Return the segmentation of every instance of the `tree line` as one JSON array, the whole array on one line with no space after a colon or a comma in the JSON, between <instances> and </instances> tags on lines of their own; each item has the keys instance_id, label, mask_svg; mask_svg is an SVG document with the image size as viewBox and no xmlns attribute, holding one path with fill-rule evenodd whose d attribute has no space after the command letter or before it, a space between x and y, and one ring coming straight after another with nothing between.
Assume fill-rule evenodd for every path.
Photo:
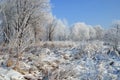
<instances>
[{"instance_id":1,"label":"tree line","mask_svg":"<svg viewBox=\"0 0 120 80\"><path fill-rule=\"evenodd\" d=\"M115 44L115 45L119 44L120 38L119 33L120 35L120 25L119 23L115 23L108 29L104 29L99 25L94 26L88 25L84 23L80 22L75 23L71 26L69 26L66 20L57 19L53 14L52 16L50 0L1 0L0 3L0 37L1 37L0 41L3 42L7 43L16 42L19 46L27 43L28 44L41 41L69 41L67 40L76 41L82 41L97 40L108 41Z\"/></svg>"}]
</instances>

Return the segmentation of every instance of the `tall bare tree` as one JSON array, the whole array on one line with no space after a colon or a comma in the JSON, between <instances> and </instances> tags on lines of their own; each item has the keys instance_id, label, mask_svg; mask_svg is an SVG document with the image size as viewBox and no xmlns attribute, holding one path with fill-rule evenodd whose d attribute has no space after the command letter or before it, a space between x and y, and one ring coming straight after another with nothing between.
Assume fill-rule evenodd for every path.
<instances>
[{"instance_id":1,"label":"tall bare tree","mask_svg":"<svg viewBox=\"0 0 120 80\"><path fill-rule=\"evenodd\" d=\"M48 41L53 41L53 37L55 32L55 29L57 24L57 20L54 18L48 25L46 28L47 38Z\"/></svg>"},{"instance_id":2,"label":"tall bare tree","mask_svg":"<svg viewBox=\"0 0 120 80\"><path fill-rule=\"evenodd\" d=\"M3 9L2 11L4 18L4 26L5 26L4 28L6 36L8 39L6 40L10 39L10 36L16 36L13 34L12 30L13 31L14 29L14 33L19 32L20 32L19 35L20 41L21 39L22 38L24 29L26 29L28 27L29 27L33 28L35 37L37 34L36 35L36 30L40 29L41 25L41 24L45 23L46 17L45 15L47 15L50 9L49 0L5 0L3 6L2 4ZM10 31L11 29L12 31Z\"/></svg>"},{"instance_id":3,"label":"tall bare tree","mask_svg":"<svg viewBox=\"0 0 120 80\"><path fill-rule=\"evenodd\" d=\"M10 48L14 47L12 48L17 48L17 55L18 55L23 52L26 47L27 47L37 39L34 39L39 37L36 37L38 31L40 31L41 27L44 27L44 24L47 24L47 19L46 15L48 15L50 10L50 7L49 0L3 0L2 2L1 0L0 6L1 10L0 14L3 16L2 19L2 23L5 40L5 44L7 42L10 44L8 45Z\"/></svg>"}]
</instances>

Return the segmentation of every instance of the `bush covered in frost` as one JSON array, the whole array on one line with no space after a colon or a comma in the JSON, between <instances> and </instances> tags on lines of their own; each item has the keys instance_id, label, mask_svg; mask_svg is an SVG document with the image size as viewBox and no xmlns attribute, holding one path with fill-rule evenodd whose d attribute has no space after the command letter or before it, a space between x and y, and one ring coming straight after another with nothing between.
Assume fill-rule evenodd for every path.
<instances>
[{"instance_id":1,"label":"bush covered in frost","mask_svg":"<svg viewBox=\"0 0 120 80\"><path fill-rule=\"evenodd\" d=\"M96 42L87 42L81 43L83 42L78 42L74 43L74 46L65 48L66 47L61 47L62 43L65 46L69 45L69 41L68 44L66 44L64 42L60 42L60 46L59 43L52 43L46 42L47 44L48 45L54 44L55 45L53 48L49 48L50 46L47 46L44 48L40 46L32 46L26 49L22 54L20 58L18 63L16 68L12 67L11 67L16 60L16 58L13 54L13 56L8 55L7 50L9 49L5 48L6 49L2 48L1 51L0 58L1 68L0 70L2 70L6 71L6 75L5 73L4 75L3 71L0 71L0 78L1 80L5 80L6 79L2 76L6 76L8 79L9 80L13 75L12 74L13 73L17 72L21 74L18 75L18 77L22 77L23 80L118 80L120 79L120 61L119 54L115 51L113 50L111 46L105 45L103 45L103 42L94 41ZM8 58L11 57L11 65L9 66L7 66ZM8 70L12 70L13 72L8 77L7 73L8 75L10 71ZM14 48L12 52L16 52Z\"/></svg>"}]
</instances>

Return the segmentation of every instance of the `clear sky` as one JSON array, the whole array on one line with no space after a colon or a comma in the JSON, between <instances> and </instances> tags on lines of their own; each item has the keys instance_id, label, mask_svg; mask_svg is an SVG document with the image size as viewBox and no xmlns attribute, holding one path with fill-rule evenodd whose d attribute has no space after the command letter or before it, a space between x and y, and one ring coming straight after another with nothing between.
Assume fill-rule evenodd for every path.
<instances>
[{"instance_id":1,"label":"clear sky","mask_svg":"<svg viewBox=\"0 0 120 80\"><path fill-rule=\"evenodd\" d=\"M53 15L54 15L58 18L62 19L66 19L68 22L68 24L72 25L73 23L78 22L85 22L87 24L95 26L96 25L100 25L106 28L110 26L112 22L112 21L119 20L120 20L120 0L51 0L52 7L52 11Z\"/></svg>"}]
</instances>

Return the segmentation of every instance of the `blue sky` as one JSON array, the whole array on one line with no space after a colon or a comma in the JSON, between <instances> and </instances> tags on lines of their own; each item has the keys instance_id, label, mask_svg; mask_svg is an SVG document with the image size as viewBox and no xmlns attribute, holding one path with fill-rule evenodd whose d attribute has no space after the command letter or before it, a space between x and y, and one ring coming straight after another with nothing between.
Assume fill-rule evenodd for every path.
<instances>
[{"instance_id":1,"label":"blue sky","mask_svg":"<svg viewBox=\"0 0 120 80\"><path fill-rule=\"evenodd\" d=\"M112 22L116 20L120 20L120 0L51 0L52 10L53 15L54 15L58 18L62 19L66 19L67 20L69 25L71 25L75 23L76 22L85 22L87 24L95 26L96 25L100 25L106 28L110 26Z\"/></svg>"}]
</instances>

